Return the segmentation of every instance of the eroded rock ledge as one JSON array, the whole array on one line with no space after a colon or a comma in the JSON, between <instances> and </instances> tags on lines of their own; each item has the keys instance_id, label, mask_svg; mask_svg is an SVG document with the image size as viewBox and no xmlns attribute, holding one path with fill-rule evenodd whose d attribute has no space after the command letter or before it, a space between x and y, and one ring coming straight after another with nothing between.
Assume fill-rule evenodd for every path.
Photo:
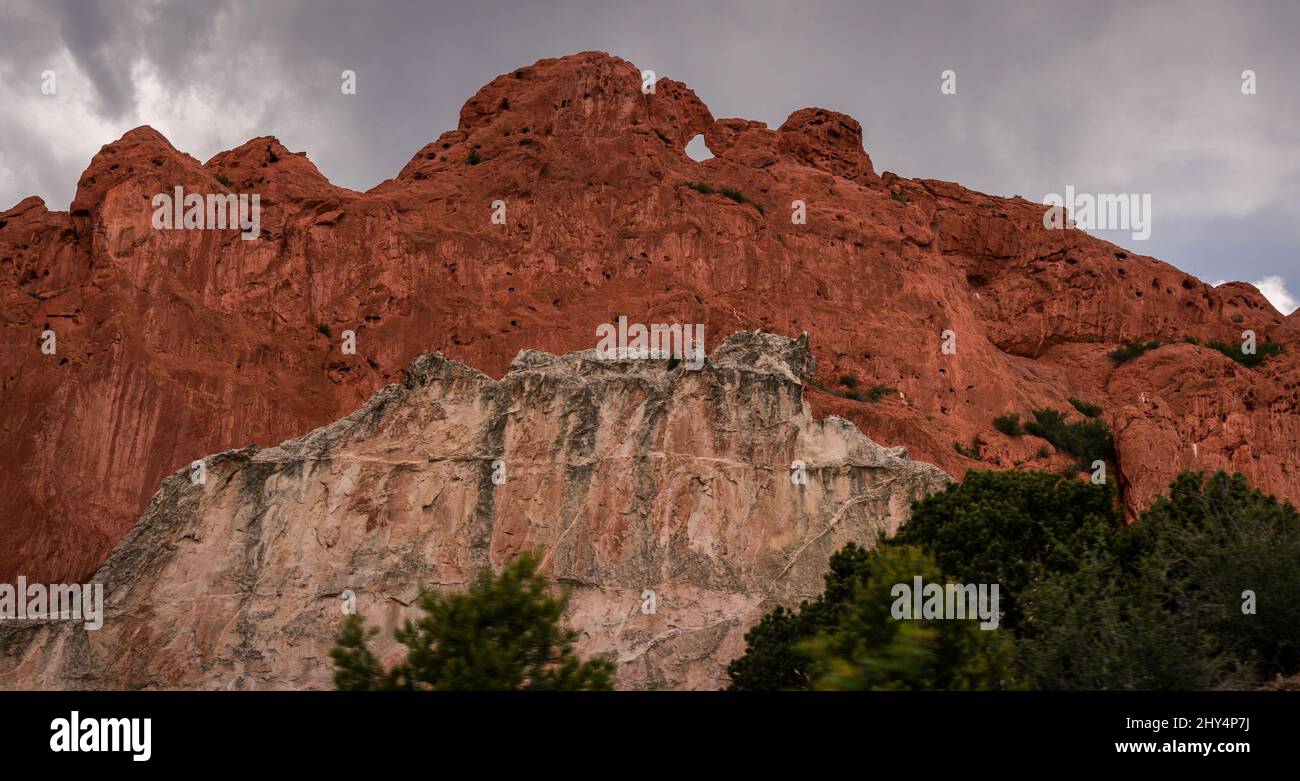
<instances>
[{"instance_id":1,"label":"eroded rock ledge","mask_svg":"<svg viewBox=\"0 0 1300 781\"><path fill-rule=\"evenodd\" d=\"M413 361L402 383L385 386L352 415L273 448L232 450L206 458L206 484L192 485L188 469L165 478L146 511L93 578L105 584L108 605L102 630L87 633L78 622L0 622L0 686L7 688L328 688L333 670L328 654L343 620L340 593L354 591L359 611L384 630L376 649L390 661L401 656L390 632L423 587L458 588L481 567L498 567L524 548L541 550L547 575L572 592L567 621L581 632L580 651L615 657L620 687L713 688L725 685L725 663L743 651L743 634L766 610L818 594L829 555L850 540L865 544L904 521L911 501L943 486L950 478L935 466L910 460L903 448L882 448L842 418L812 419L801 382L814 371L806 334L795 340L758 331L727 337L698 372L661 360L600 360L593 349L560 356L523 350L500 381L435 353ZM805 462L807 484L797 486L790 478L792 461ZM658 611L642 613L643 591L654 590Z\"/></svg>"}]
</instances>

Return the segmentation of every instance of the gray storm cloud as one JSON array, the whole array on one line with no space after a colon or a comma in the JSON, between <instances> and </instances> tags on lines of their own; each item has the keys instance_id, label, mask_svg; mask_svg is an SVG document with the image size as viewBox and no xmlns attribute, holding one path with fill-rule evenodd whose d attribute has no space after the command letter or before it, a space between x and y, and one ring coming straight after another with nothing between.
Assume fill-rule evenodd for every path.
<instances>
[{"instance_id":1,"label":"gray storm cloud","mask_svg":"<svg viewBox=\"0 0 1300 781\"><path fill-rule=\"evenodd\" d=\"M102 113L108 118L118 118L133 106L133 86L129 73L119 66L129 59L129 52L123 50L126 40L118 28L122 16L109 4L71 0L57 0L49 4L48 10L57 20L62 41L78 66L91 80L99 100Z\"/></svg>"},{"instance_id":2,"label":"gray storm cloud","mask_svg":"<svg viewBox=\"0 0 1300 781\"><path fill-rule=\"evenodd\" d=\"M593 49L608 51L690 85L718 117L741 116L778 124L796 108L817 105L849 113L863 124L866 148L881 170L958 182L981 191L1039 199L1072 183L1079 191L1151 193L1154 213L1152 239L1133 243L1123 235L1098 234L1211 280L1280 278L1292 293L1300 289L1300 156L1293 141L1300 114L1300 4L1293 2L995 2L630 2L343 2L328 0L127 2L75 0L0 0L0 209L36 193L54 208L66 208L82 170L97 149L140 123L153 125L179 148L201 159L266 133L307 154L337 184L362 191L394 175L417 149L456 123L461 103L493 77L534 60ZM337 87L342 69L357 71L358 94L344 98ZM58 75L58 94L41 94L41 73L51 68ZM956 72L957 94L940 94L940 73ZM1257 72L1258 94L1241 94L1244 69Z\"/></svg>"}]
</instances>

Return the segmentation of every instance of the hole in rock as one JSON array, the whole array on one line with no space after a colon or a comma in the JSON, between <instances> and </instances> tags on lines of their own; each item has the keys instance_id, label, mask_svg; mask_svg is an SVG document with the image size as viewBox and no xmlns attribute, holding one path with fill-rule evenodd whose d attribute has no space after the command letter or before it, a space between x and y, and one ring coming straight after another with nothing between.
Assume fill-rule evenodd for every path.
<instances>
[{"instance_id":1,"label":"hole in rock","mask_svg":"<svg viewBox=\"0 0 1300 781\"><path fill-rule=\"evenodd\" d=\"M684 152L691 159L697 162L702 162L710 159L714 156L705 141L703 134L697 134L686 146Z\"/></svg>"}]
</instances>

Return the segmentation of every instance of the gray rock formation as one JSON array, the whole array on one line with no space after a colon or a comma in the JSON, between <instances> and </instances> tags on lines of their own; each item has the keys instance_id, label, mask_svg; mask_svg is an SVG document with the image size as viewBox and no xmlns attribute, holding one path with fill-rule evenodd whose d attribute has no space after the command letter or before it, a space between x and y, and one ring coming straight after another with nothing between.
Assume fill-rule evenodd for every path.
<instances>
[{"instance_id":1,"label":"gray rock formation","mask_svg":"<svg viewBox=\"0 0 1300 781\"><path fill-rule=\"evenodd\" d=\"M384 629L374 648L389 663L401 656L390 630L409 614L421 587L458 589L482 567L498 568L522 549L539 550L547 576L571 593L567 621L580 632L579 653L613 656L623 688L717 688L726 685L725 664L744 650L743 634L767 610L817 595L830 554L849 541L867 544L905 520L911 501L943 486L950 478L936 467L910 460L903 449L879 447L843 418L811 419L801 382L814 368L807 341L748 331L728 337L697 372L664 360L602 360L591 350L559 356L524 350L501 381L433 353L414 360L402 384L384 387L354 414L275 448L232 450L207 458L205 484L195 485L188 469L166 478L142 517L93 577L106 586L104 628L87 632L80 622L0 621L0 686L8 688L159 688L262 689L331 687L330 649L344 618L341 595L350 590L367 621ZM804 463L806 483L791 480L795 461ZM643 612L646 591L654 591L655 613Z\"/></svg>"}]
</instances>

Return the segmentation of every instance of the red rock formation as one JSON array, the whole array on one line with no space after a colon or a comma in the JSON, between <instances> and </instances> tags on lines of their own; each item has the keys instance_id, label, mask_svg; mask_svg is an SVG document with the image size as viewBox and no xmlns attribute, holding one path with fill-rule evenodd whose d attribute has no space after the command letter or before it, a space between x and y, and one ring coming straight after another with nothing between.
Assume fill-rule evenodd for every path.
<instances>
[{"instance_id":1,"label":"red rock formation","mask_svg":"<svg viewBox=\"0 0 1300 781\"><path fill-rule=\"evenodd\" d=\"M896 444L958 476L971 467L1061 467L1066 456L1037 457L1042 440L1005 437L990 425L997 414L1045 406L1067 409L1070 396L1100 404L1116 433L1121 487L1128 507L1141 506L1181 468L1236 468L1265 490L1300 501L1300 320L1280 316L1250 285L1209 286L1168 265L1074 231L1046 231L1039 203L981 195L950 183L875 174L854 119L822 109L800 109L775 131L748 120L716 120L689 88L664 78L648 96L633 64L601 53L585 53L517 69L492 81L464 105L458 127L420 150L396 177L363 194L334 187L302 156L263 136L200 165L150 128L135 129L95 155L66 214L31 198L0 214L0 390L0 579L70 580L89 573L140 514L162 476L205 454L250 444L271 445L347 414L421 353L434 349L499 377L522 347L561 353L595 345L595 327L624 314L636 322L703 322L713 340L740 329L812 334L820 386L837 387L842 374L898 390L873 404L809 389L815 411L846 416L877 442ZM235 230L154 230L150 199L179 185L188 191L260 194L261 236L245 242ZM1182 338L1236 342L1246 327L1288 351L1252 370ZM1118 367L1106 356L1118 343L1156 338L1176 343ZM688 140L702 132L716 157L698 164L682 153ZM687 181L734 189L749 202L682 186ZM343 330L357 334L356 355L339 351ZM939 351L945 329L957 334L957 354ZM790 221L794 200L806 203L807 224ZM46 329L57 334L57 354L40 350ZM506 225L490 220L497 200L507 204ZM980 450L982 463L958 454L953 443Z\"/></svg>"}]
</instances>

